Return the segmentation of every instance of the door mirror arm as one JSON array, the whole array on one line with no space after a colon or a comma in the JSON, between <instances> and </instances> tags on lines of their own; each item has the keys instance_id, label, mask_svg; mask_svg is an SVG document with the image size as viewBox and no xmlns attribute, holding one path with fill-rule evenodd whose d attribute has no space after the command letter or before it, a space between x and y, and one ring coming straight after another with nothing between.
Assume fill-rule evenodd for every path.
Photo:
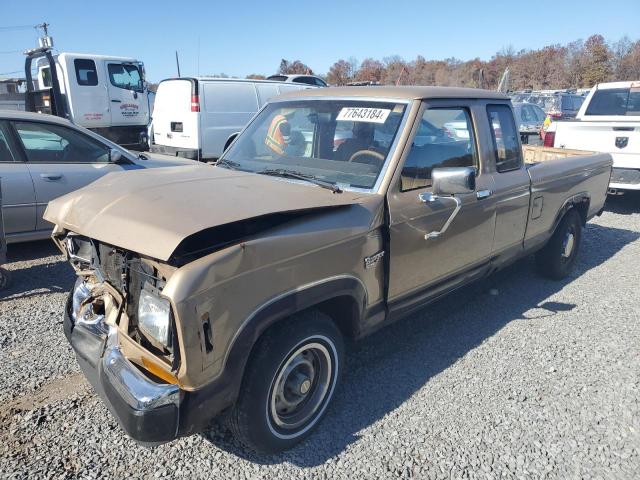
<instances>
[{"instance_id":1,"label":"door mirror arm","mask_svg":"<svg viewBox=\"0 0 640 480\"><path fill-rule=\"evenodd\" d=\"M424 203L432 203L438 201L453 201L455 204L455 208L443 226L440 230L427 233L424 237L425 240L436 239L446 232L450 225L461 209L462 203L460 199L454 196L442 196L434 194L429 192L419 194L419 199Z\"/></svg>"}]
</instances>

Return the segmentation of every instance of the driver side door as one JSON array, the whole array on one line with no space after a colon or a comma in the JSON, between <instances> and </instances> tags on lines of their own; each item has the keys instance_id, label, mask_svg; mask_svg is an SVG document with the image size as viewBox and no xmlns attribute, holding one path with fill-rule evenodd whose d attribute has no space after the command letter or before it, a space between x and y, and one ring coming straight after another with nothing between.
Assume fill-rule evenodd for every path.
<instances>
[{"instance_id":1,"label":"driver side door","mask_svg":"<svg viewBox=\"0 0 640 480\"><path fill-rule=\"evenodd\" d=\"M49 201L86 185L108 173L122 170L120 166L109 161L110 148L80 131L58 124L34 121L12 121L11 125L19 142L26 165L31 175L35 191L36 209L36 230L48 230L53 226L42 218Z\"/></svg>"},{"instance_id":2,"label":"driver side door","mask_svg":"<svg viewBox=\"0 0 640 480\"><path fill-rule=\"evenodd\" d=\"M495 224L495 204L492 197L493 180L491 176L482 172L476 140L477 134L471 114L473 101L468 104L442 100L424 104L413 132L413 139L404 156L388 195L390 221L389 300L391 312L398 312L436 296L464 281L482 273L489 267ZM476 167L476 191L455 196L461 201L461 208L445 232L436 237L426 237L428 233L441 231L449 218L454 214L455 202L451 197L442 197L432 202L424 201L422 194L432 193L432 169L449 167Z\"/></svg>"}]
</instances>

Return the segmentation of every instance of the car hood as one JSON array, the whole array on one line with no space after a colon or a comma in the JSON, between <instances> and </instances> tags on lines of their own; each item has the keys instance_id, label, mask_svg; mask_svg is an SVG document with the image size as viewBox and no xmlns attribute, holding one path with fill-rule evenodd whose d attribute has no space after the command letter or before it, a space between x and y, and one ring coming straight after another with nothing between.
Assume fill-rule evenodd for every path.
<instances>
[{"instance_id":1,"label":"car hood","mask_svg":"<svg viewBox=\"0 0 640 480\"><path fill-rule=\"evenodd\" d=\"M136 167L148 168L152 168L174 166L181 166L192 165L200 163L195 160L180 157L148 152L143 152L144 158L137 157L133 159L133 162Z\"/></svg>"},{"instance_id":2,"label":"car hood","mask_svg":"<svg viewBox=\"0 0 640 480\"><path fill-rule=\"evenodd\" d=\"M168 260L182 240L206 229L275 213L311 211L323 208L331 208L358 203L366 194L346 191L340 194L306 183L294 183L284 179L226 169L203 164L189 166L138 170L109 174L85 187L50 202L43 217L61 228L116 246L164 261Z\"/></svg>"}]
</instances>

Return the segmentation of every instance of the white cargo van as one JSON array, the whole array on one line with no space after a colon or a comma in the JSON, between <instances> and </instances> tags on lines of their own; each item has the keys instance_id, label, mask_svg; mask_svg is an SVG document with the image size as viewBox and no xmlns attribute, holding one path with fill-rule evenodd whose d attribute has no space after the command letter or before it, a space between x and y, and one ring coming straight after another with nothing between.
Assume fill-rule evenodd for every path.
<instances>
[{"instance_id":1,"label":"white cargo van","mask_svg":"<svg viewBox=\"0 0 640 480\"><path fill-rule=\"evenodd\" d=\"M53 55L50 46L28 51L25 67L27 79L26 110L41 113L53 114L67 119L78 125L89 129L119 144L129 147L143 147L147 145L147 129L150 118L149 110L148 91L144 77L144 68L142 63L134 58L89 54L61 53Z\"/></svg>"},{"instance_id":2,"label":"white cargo van","mask_svg":"<svg viewBox=\"0 0 640 480\"><path fill-rule=\"evenodd\" d=\"M160 82L156 94L151 129L152 140L151 151L194 159L205 160L217 159L258 110L271 98L285 92L314 87L308 85L269 81L220 78L189 78L183 77L164 80Z\"/></svg>"}]
</instances>

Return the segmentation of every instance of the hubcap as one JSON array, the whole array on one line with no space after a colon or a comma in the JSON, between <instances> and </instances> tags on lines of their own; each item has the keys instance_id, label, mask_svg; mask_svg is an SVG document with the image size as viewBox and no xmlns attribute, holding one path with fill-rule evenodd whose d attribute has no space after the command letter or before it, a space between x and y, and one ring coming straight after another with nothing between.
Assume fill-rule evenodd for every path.
<instances>
[{"instance_id":1,"label":"hubcap","mask_svg":"<svg viewBox=\"0 0 640 480\"><path fill-rule=\"evenodd\" d=\"M566 235L563 244L563 248L562 255L564 258L568 258L571 256L573 249L575 241L575 236L573 232L569 231Z\"/></svg>"},{"instance_id":2,"label":"hubcap","mask_svg":"<svg viewBox=\"0 0 640 480\"><path fill-rule=\"evenodd\" d=\"M323 404L331 387L333 375L333 362L331 354L325 345L315 342L304 345L293 352L279 370L272 385L269 406L270 417L277 428L283 430L295 430L306 424L318 411Z\"/></svg>"}]
</instances>

